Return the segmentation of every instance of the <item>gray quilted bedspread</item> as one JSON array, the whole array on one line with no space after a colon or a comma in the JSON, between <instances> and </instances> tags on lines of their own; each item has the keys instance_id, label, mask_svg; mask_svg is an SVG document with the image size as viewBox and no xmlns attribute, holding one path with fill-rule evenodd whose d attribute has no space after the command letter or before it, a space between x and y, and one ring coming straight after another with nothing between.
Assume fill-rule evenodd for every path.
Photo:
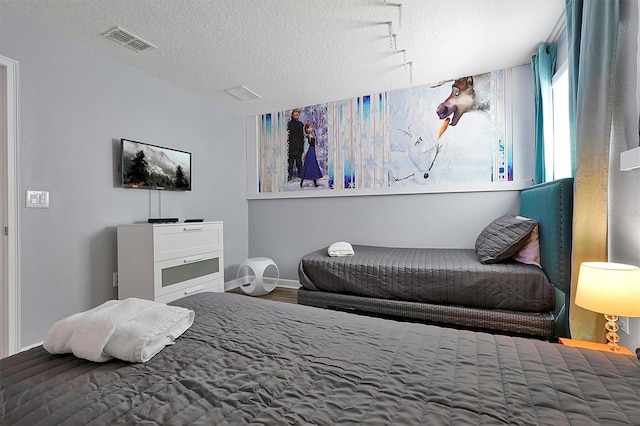
<instances>
[{"instance_id":1,"label":"gray quilted bedspread","mask_svg":"<svg viewBox=\"0 0 640 426\"><path fill-rule=\"evenodd\" d=\"M195 323L186 333L144 365L121 362L93 363L68 355L49 355L41 346L0 361L1 395L0 425L66 424L75 425L133 424L203 425L323 425L346 424L385 425L473 425L482 424L553 425L640 424L640 362L635 357L578 349L540 341L407 323L257 299L245 295L202 293L174 303L196 310Z\"/></svg>"},{"instance_id":2,"label":"gray quilted bedspread","mask_svg":"<svg viewBox=\"0 0 640 426\"><path fill-rule=\"evenodd\" d=\"M554 308L555 293L552 285L543 271L536 266L512 262L484 264L479 261L474 249L397 248L353 245L355 256L329 257L326 248L315 251L302 257L299 267L301 284L307 289L377 298L491 309L527 312L549 312Z\"/></svg>"}]
</instances>

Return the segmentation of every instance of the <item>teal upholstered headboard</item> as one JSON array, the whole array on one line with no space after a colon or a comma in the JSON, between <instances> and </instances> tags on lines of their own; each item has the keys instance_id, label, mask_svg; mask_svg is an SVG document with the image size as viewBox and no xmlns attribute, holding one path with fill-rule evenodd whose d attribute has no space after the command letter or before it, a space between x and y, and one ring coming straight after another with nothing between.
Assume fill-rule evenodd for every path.
<instances>
[{"instance_id":1,"label":"teal upholstered headboard","mask_svg":"<svg viewBox=\"0 0 640 426\"><path fill-rule=\"evenodd\" d=\"M521 191L520 204L520 215L539 221L539 234L541 257L541 265L547 276L556 289L556 306L554 312L557 318L556 333L559 337L569 337L568 312L568 303L571 286L573 203L573 193L574 189L573 178L566 178L533 186Z\"/></svg>"}]
</instances>

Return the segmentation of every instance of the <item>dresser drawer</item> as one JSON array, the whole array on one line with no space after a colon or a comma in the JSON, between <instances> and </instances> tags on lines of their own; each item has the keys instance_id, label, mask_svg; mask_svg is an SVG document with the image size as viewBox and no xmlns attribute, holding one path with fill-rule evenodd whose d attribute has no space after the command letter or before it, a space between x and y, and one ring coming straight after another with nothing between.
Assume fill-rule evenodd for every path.
<instances>
[{"instance_id":1,"label":"dresser drawer","mask_svg":"<svg viewBox=\"0 0 640 426\"><path fill-rule=\"evenodd\" d=\"M205 292L223 292L224 288L224 282L222 278L206 282L199 284L177 291L173 292L157 297L155 301L163 303L168 303L175 300L194 294Z\"/></svg>"},{"instance_id":2,"label":"dresser drawer","mask_svg":"<svg viewBox=\"0 0 640 426\"><path fill-rule=\"evenodd\" d=\"M188 256L206 252L210 252L222 249L223 243L222 224L214 223L194 223L192 224L185 224L165 226L154 226L154 261L160 261Z\"/></svg>"},{"instance_id":3,"label":"dresser drawer","mask_svg":"<svg viewBox=\"0 0 640 426\"><path fill-rule=\"evenodd\" d=\"M156 298L176 291L183 290L196 285L200 285L216 279L223 279L223 251L215 251L217 252L201 253L196 255L177 258L154 263L154 293Z\"/></svg>"}]
</instances>

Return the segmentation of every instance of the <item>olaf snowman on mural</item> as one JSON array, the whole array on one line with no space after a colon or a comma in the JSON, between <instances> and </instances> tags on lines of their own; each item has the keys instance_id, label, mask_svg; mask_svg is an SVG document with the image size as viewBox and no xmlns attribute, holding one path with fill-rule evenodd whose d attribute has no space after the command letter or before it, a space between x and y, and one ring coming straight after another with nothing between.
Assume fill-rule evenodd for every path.
<instances>
[{"instance_id":1,"label":"olaf snowman on mural","mask_svg":"<svg viewBox=\"0 0 640 426\"><path fill-rule=\"evenodd\" d=\"M423 138L422 136L414 137L411 131L411 125L406 130L398 129L409 137L408 157L417 169L414 173L404 178L394 179L397 181L407 179L413 177L414 182L420 184L426 184L428 180L433 174L432 170L440 153L443 146L439 141L449 125L451 119L447 117L443 122L436 138L428 137Z\"/></svg>"},{"instance_id":2,"label":"olaf snowman on mural","mask_svg":"<svg viewBox=\"0 0 640 426\"><path fill-rule=\"evenodd\" d=\"M406 179L412 177L416 183L425 184L431 175L431 171L434 165L436 159L442 147L438 142L439 138L444 131L439 135L438 139L434 140L430 138L425 139L421 136L414 138L411 132L410 125L407 130L400 130L410 138L408 153L410 159L417 169L417 171L403 179ZM448 124L448 120L444 122Z\"/></svg>"}]
</instances>

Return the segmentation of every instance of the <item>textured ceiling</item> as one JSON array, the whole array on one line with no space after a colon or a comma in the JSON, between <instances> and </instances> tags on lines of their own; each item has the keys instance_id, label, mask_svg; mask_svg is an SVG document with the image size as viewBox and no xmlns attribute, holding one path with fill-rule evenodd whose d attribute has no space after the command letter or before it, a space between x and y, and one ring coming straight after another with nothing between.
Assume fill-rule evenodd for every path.
<instances>
[{"instance_id":1,"label":"textured ceiling","mask_svg":"<svg viewBox=\"0 0 640 426\"><path fill-rule=\"evenodd\" d=\"M187 0L0 0L1 7L88 45L110 56L166 81L214 101L239 114L248 116L364 95L527 64L539 43L548 41L564 17L564 0ZM117 25L159 47L143 53L138 53L101 35ZM244 85L259 94L262 98L243 102L226 94L223 89ZM391 22L391 32L396 34L394 46L387 22ZM414 64L405 67L405 60Z\"/></svg>"}]
</instances>

